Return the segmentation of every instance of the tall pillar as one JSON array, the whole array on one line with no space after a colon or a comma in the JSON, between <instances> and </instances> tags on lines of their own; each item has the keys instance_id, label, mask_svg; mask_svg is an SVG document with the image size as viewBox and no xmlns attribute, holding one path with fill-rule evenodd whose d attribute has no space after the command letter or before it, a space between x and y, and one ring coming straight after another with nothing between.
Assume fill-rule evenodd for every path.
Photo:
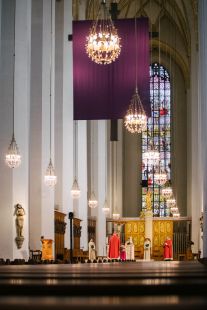
<instances>
[{"instance_id":1,"label":"tall pillar","mask_svg":"<svg viewBox=\"0 0 207 310\"><path fill-rule=\"evenodd\" d=\"M30 93L30 74L31 52L31 1L21 0L16 2L16 36L15 57L16 61L15 72L15 120L16 128L15 132L18 144L20 147L20 151L22 155L22 162L20 167L15 172L13 180L13 194L14 204L19 203L21 204L25 211L23 232L24 240L22 247L19 250L15 245L14 250L14 258L23 258L27 259L29 255L28 249L29 239L28 233L29 217L29 189L28 185L29 177L29 136L28 131L29 133Z\"/></svg>"},{"instance_id":2,"label":"tall pillar","mask_svg":"<svg viewBox=\"0 0 207 310\"><path fill-rule=\"evenodd\" d=\"M80 245L84 250L88 250L88 203L87 199L88 191L88 175L87 158L88 154L87 145L87 120L82 120L77 122L77 147L78 152L77 156L78 176L77 174L80 190L81 192L79 200L76 203L76 209L78 213L79 218L82 220L81 225L82 226L81 235ZM86 5L86 1L81 0L79 3L79 9L78 14L76 17L80 20L85 20Z\"/></svg>"},{"instance_id":3,"label":"tall pillar","mask_svg":"<svg viewBox=\"0 0 207 310\"><path fill-rule=\"evenodd\" d=\"M63 157L62 166L62 211L68 215L70 211L73 212L73 203L72 198L70 192L73 182L73 73L72 50L72 41L68 41L68 35L72 33L72 2L69 0L65 0L64 3L64 10L63 8L64 16L63 45L63 105L62 109L63 133L63 150L62 159ZM68 216L67 217L67 223L65 237L65 247L70 248L70 226Z\"/></svg>"},{"instance_id":4,"label":"tall pillar","mask_svg":"<svg viewBox=\"0 0 207 310\"><path fill-rule=\"evenodd\" d=\"M52 27L53 44L52 47L52 58L50 63L51 47L51 1L32 0L32 14L31 37L31 98L30 121L30 171L29 175L30 193L30 249L41 249L40 239L42 235L46 239L50 239L54 240L54 189L47 187L44 183L44 177L50 158L50 67L51 69L51 131L51 139L52 145L51 153L52 161L55 167L54 154L54 63L54 39L55 35L54 31L55 13L55 0L52 1L53 8ZM49 66L51 62L52 67Z\"/></svg>"},{"instance_id":5,"label":"tall pillar","mask_svg":"<svg viewBox=\"0 0 207 310\"><path fill-rule=\"evenodd\" d=\"M107 193L106 189L107 169L107 121L103 120L99 120L98 123L97 138L98 149L97 147L98 164L97 162L98 168L97 166L98 174L98 181L97 179L98 185L98 198L99 204L98 202L97 217L97 234L96 232L97 240L97 252L98 256L106 256L106 219L104 214L103 213L102 209L104 205L105 199L107 199L106 195Z\"/></svg>"},{"instance_id":6,"label":"tall pillar","mask_svg":"<svg viewBox=\"0 0 207 310\"><path fill-rule=\"evenodd\" d=\"M28 199L28 157L29 121L30 65L30 43L31 1L21 0L16 2L16 15L14 19L15 5L15 0L3 0L0 5L1 9L1 30L1 49L0 53L1 57L0 84L0 105L1 109L0 118L0 149L2 156L0 163L0 196L1 220L0 232L2 237L0 241L1 257L10 259L19 258L28 259L28 220L29 216ZM6 153L12 136L13 102L13 88L14 90L14 125L15 137L22 156L22 163L20 167L13 169L8 168L5 164L4 159ZM21 204L25 211L23 230L24 241L21 248L17 248L15 240L16 236L16 228L14 208L17 203ZM15 48L15 68L13 68L14 55L14 46ZM15 43L14 40L14 25L15 27Z\"/></svg>"},{"instance_id":7,"label":"tall pillar","mask_svg":"<svg viewBox=\"0 0 207 310\"><path fill-rule=\"evenodd\" d=\"M151 196L151 192L148 191L147 195L146 196L146 205L147 207L145 213L145 238L149 238L151 242L152 245L153 243L153 214L152 207Z\"/></svg>"},{"instance_id":8,"label":"tall pillar","mask_svg":"<svg viewBox=\"0 0 207 310\"><path fill-rule=\"evenodd\" d=\"M57 183L55 189L55 209L62 212L63 198L63 48L64 38L63 34L64 28L64 1L56 1L55 4L55 65L55 79L54 83L55 91L55 103L54 120L55 118L54 127L54 134L55 146L54 144L55 152L55 167L56 173L58 177Z\"/></svg>"},{"instance_id":9,"label":"tall pillar","mask_svg":"<svg viewBox=\"0 0 207 310\"><path fill-rule=\"evenodd\" d=\"M206 85L207 77L207 61L206 63L207 55L207 2L204 0L198 0L198 9L199 25L198 29L199 37L199 90L200 98L199 96L201 111L201 156L202 160L201 161L202 168L203 196L202 194L203 200L203 257L207 259L207 180L206 176L207 170L207 144L206 140L207 136L207 89Z\"/></svg>"},{"instance_id":10,"label":"tall pillar","mask_svg":"<svg viewBox=\"0 0 207 310\"><path fill-rule=\"evenodd\" d=\"M187 215L192 217L192 230L191 234L192 236L191 240L193 241L192 249L193 253L197 253L200 249L200 226L199 219L201 215L202 197L202 189L201 166L201 147L200 112L200 103L198 99L198 52L196 44L195 32L192 31L191 36L192 34L191 55L191 76L190 74L191 82L191 88L187 95L187 102L191 103L188 106L188 120L187 124L188 126L187 130L188 136L188 147L187 151L188 157L188 167L187 171L188 175L187 180L187 189L188 193L187 198L188 199L187 204L188 208Z\"/></svg>"},{"instance_id":11,"label":"tall pillar","mask_svg":"<svg viewBox=\"0 0 207 310\"><path fill-rule=\"evenodd\" d=\"M87 202L88 187L87 172L88 174L87 163L87 121L81 120L82 121L78 121L77 132L77 146L78 144L77 151L78 151L77 158L78 174L77 175L80 189L81 193L78 202L79 214L79 218L82 220L81 225L82 226L81 235L80 246L85 250L89 249L88 248L88 200Z\"/></svg>"}]
</instances>

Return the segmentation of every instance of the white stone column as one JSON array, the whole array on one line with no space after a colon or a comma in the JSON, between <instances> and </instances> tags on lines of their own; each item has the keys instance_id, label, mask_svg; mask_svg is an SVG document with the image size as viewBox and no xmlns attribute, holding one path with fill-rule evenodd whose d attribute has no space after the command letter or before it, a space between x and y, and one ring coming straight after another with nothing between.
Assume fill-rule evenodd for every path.
<instances>
[{"instance_id":1,"label":"white stone column","mask_svg":"<svg viewBox=\"0 0 207 310\"><path fill-rule=\"evenodd\" d=\"M97 255L100 256L106 256L106 218L102 210L102 209L104 205L105 199L107 199L106 194L106 189L107 167L107 121L103 120L99 120L98 123L98 137L97 142L98 146L97 150L98 154L98 168L97 166L98 174L98 202L99 200L97 211L97 222L96 226L97 230L96 234L97 238Z\"/></svg>"},{"instance_id":2,"label":"white stone column","mask_svg":"<svg viewBox=\"0 0 207 310\"><path fill-rule=\"evenodd\" d=\"M55 1L48 0L43 2L43 39L42 62L42 134L42 165L41 169L42 179L42 200L41 219L42 223L41 232L45 239L52 239L54 242L54 196L55 188L49 188L44 182L44 177L49 163L50 155L55 169L54 135L54 120L55 102L54 98L55 94L54 87L55 49L55 27L54 29L55 21ZM51 113L50 110L50 69L51 71ZM51 136L51 155L50 152L50 134ZM51 15L51 3L52 5L52 18ZM51 134L50 131L50 120L51 122ZM50 118L50 112L51 114L51 121ZM52 29L52 35L50 34ZM53 251L54 249L54 243L53 245ZM58 182L58 175L57 180Z\"/></svg>"},{"instance_id":3,"label":"white stone column","mask_svg":"<svg viewBox=\"0 0 207 310\"><path fill-rule=\"evenodd\" d=\"M64 39L63 35L64 27L64 1L56 1L55 4L55 65L55 94L54 129L54 138L55 146L54 144L55 152L55 168L58 179L55 192L55 209L62 212L63 198L63 47Z\"/></svg>"},{"instance_id":4,"label":"white stone column","mask_svg":"<svg viewBox=\"0 0 207 310\"><path fill-rule=\"evenodd\" d=\"M63 198L62 207L62 211L67 214L66 219L67 223L65 235L65 247L70 248L70 230L68 217L68 213L73 211L73 203L72 198L70 192L73 182L73 73L72 50L72 41L68 41L68 34L72 34L72 2L69 0L64 0L64 21L63 44L63 144L62 181L62 192Z\"/></svg>"},{"instance_id":5,"label":"white stone column","mask_svg":"<svg viewBox=\"0 0 207 310\"><path fill-rule=\"evenodd\" d=\"M30 226L30 249L41 249L41 244L40 239L42 235L46 239L50 239L54 240L54 189L47 187L44 182L44 176L50 160L50 67L52 72L51 79L51 143L52 141L51 158L55 168L54 143L54 64L54 43L55 34L54 29L55 17L55 0L52 1L52 15L52 38L51 37L51 0L40 1L32 0L31 55L31 89L30 138ZM51 39L52 40L52 60L51 58Z\"/></svg>"},{"instance_id":6,"label":"white stone column","mask_svg":"<svg viewBox=\"0 0 207 310\"><path fill-rule=\"evenodd\" d=\"M77 122L78 123L77 128L78 128L77 141L77 146L78 151L77 158L78 173L77 178L78 176L78 181L81 193L79 200L76 203L76 209L78 213L79 218L82 220L81 225L82 226L81 235L80 245L84 250L88 250L88 202L87 198L88 192L88 175L87 158L88 154L87 149L87 121L82 120ZM79 3L79 9L78 16L79 20L85 20L86 5L86 1L80 0Z\"/></svg>"},{"instance_id":7,"label":"white stone column","mask_svg":"<svg viewBox=\"0 0 207 310\"><path fill-rule=\"evenodd\" d=\"M187 180L187 188L188 192L187 199L188 197L187 204L188 208L187 215L192 217L192 229L191 231L193 244L192 249L193 253L197 253L200 249L200 228L199 219L201 215L202 199L202 192L201 151L201 146L200 113L200 103L198 99L198 52L196 44L195 32L192 31L191 58L191 84L190 82L191 88L187 95L187 102L191 103L188 106L188 120L187 124L188 126L187 130L188 136L188 148L187 152L188 156L188 167L187 171L188 175Z\"/></svg>"},{"instance_id":8,"label":"white stone column","mask_svg":"<svg viewBox=\"0 0 207 310\"><path fill-rule=\"evenodd\" d=\"M16 15L14 19L15 5L15 1L1 1L1 49L0 53L1 57L0 84L0 149L2 156L0 163L0 198L1 220L0 232L2 237L0 241L1 257L10 259L19 258L28 259L28 220L29 216L28 205L28 145L29 119L29 97L30 87L29 82L30 78L30 31L31 9L31 1L16 1ZM13 124L13 86L14 88L14 129L16 140L22 156L22 163L20 167L12 170L5 165L4 158L12 137ZM16 228L14 211L14 207L18 202L25 210L24 225L23 229L24 241L22 247L18 250L15 242L16 234ZM14 44L14 21L16 18L15 27L15 47ZM15 68L13 68L14 56L14 46L15 48Z\"/></svg>"},{"instance_id":9,"label":"white stone column","mask_svg":"<svg viewBox=\"0 0 207 310\"><path fill-rule=\"evenodd\" d=\"M123 126L123 122L122 120L118 120L118 135L119 139L117 142L117 184L117 206L120 216L123 216L123 130L125 130Z\"/></svg>"},{"instance_id":10,"label":"white stone column","mask_svg":"<svg viewBox=\"0 0 207 310\"><path fill-rule=\"evenodd\" d=\"M21 204L25 211L23 232L24 240L22 247L18 250L16 244L14 246L14 252L13 254L14 258L21 258L28 259L29 255L29 237L28 233L29 217L29 191L28 193L29 170L28 166L29 162L29 142L30 98L30 75L31 53L31 0L20 0L16 2L16 11L15 58L15 131L16 139L19 146L22 157L22 162L20 167L14 170L13 179L13 204ZM14 225L14 232L16 228L15 217L13 221Z\"/></svg>"},{"instance_id":11,"label":"white stone column","mask_svg":"<svg viewBox=\"0 0 207 310\"><path fill-rule=\"evenodd\" d=\"M207 61L206 63L207 55L207 2L204 0L198 0L198 7L199 25L198 29L199 35L199 92L200 96L199 97L201 109L201 145L202 167L203 175L202 179L203 185L203 218L204 222L203 227L203 257L207 258L207 180L206 176L207 170L207 141L206 143L207 137L207 101Z\"/></svg>"},{"instance_id":12,"label":"white stone column","mask_svg":"<svg viewBox=\"0 0 207 310\"><path fill-rule=\"evenodd\" d=\"M77 132L77 139L78 137L77 146L77 158L78 174L77 172L78 181L81 193L80 192L80 197L78 201L79 217L82 220L81 225L82 226L81 235L80 246L85 250L89 249L88 248L88 203L87 198L88 182L87 175L88 171L87 166L87 121L81 120L82 121L78 121Z\"/></svg>"},{"instance_id":13,"label":"white stone column","mask_svg":"<svg viewBox=\"0 0 207 310\"><path fill-rule=\"evenodd\" d=\"M35 250L41 248L40 238L42 234L41 212L42 204L41 198L42 194L42 162L41 158L42 148L42 140L41 136L42 126L42 38L43 16L43 6L42 1L38 1L32 0L31 32L31 83L30 88L31 92L30 99L30 128L29 173L29 196L30 214L29 237L30 238L29 245L31 249Z\"/></svg>"}]
</instances>

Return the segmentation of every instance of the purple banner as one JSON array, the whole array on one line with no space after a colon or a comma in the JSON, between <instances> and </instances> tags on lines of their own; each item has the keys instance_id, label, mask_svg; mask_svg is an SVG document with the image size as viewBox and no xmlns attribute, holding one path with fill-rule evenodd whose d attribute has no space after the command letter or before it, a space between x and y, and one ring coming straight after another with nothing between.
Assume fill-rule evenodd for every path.
<instances>
[{"instance_id":1,"label":"purple banner","mask_svg":"<svg viewBox=\"0 0 207 310\"><path fill-rule=\"evenodd\" d=\"M93 21L73 21L73 66L74 100L74 120L81 120L106 119L123 119L130 104L130 101L135 90L135 76L136 72L135 67L136 63L135 32L135 19L124 19L115 21L115 25L121 38L121 43L122 47L120 55L116 61L107 65L102 65L94 63L88 56L85 50L86 38ZM142 103L147 115L151 116L150 99L149 66L149 31L147 18L139 18L137 21L137 73L138 89Z\"/></svg>"}]
</instances>

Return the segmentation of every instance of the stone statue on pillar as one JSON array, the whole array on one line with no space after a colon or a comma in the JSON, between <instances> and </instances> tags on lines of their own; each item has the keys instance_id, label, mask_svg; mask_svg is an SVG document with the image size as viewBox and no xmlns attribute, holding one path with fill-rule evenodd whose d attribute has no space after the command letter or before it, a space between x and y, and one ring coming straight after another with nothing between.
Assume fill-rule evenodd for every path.
<instances>
[{"instance_id":1,"label":"stone statue on pillar","mask_svg":"<svg viewBox=\"0 0 207 310\"><path fill-rule=\"evenodd\" d=\"M17 246L17 247L19 250L22 246L24 239L23 233L24 219L25 211L23 207L20 204L16 204L15 207L14 215L16 215L16 233L17 235L15 239Z\"/></svg>"}]
</instances>

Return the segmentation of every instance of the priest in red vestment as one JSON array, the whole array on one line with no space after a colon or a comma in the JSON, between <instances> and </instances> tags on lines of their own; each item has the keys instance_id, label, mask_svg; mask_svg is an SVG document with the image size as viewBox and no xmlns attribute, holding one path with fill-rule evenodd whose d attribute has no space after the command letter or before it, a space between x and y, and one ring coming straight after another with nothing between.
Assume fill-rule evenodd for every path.
<instances>
[{"instance_id":1,"label":"priest in red vestment","mask_svg":"<svg viewBox=\"0 0 207 310\"><path fill-rule=\"evenodd\" d=\"M109 243L109 258L119 258L120 252L120 241L119 237L115 232L111 237Z\"/></svg>"},{"instance_id":2,"label":"priest in red vestment","mask_svg":"<svg viewBox=\"0 0 207 310\"><path fill-rule=\"evenodd\" d=\"M172 245L172 241L168 236L165 241L163 246L164 248L164 260L173 260L173 252Z\"/></svg>"}]
</instances>

